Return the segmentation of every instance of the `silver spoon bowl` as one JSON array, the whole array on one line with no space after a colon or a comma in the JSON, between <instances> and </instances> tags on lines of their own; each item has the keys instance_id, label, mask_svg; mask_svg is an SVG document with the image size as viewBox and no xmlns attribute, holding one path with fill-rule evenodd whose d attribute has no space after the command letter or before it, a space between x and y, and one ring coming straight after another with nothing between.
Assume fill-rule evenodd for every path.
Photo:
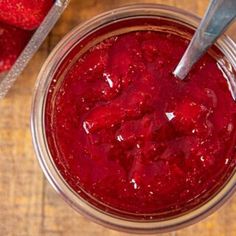
<instances>
[{"instance_id":1,"label":"silver spoon bowl","mask_svg":"<svg viewBox=\"0 0 236 236\"><path fill-rule=\"evenodd\" d=\"M189 72L193 66L207 50L211 46L212 46L220 35L227 29L230 24L236 17L236 0L211 0L211 1L205 14L190 43L179 63L173 73L176 77L182 80L185 79Z\"/></svg>"}]
</instances>

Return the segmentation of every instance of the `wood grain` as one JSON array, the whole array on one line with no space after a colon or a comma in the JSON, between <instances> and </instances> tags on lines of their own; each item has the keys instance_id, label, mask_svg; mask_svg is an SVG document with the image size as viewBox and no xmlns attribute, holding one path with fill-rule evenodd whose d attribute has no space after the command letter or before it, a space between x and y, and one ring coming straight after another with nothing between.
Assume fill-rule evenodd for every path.
<instances>
[{"instance_id":1,"label":"wood grain","mask_svg":"<svg viewBox=\"0 0 236 236\"><path fill-rule=\"evenodd\" d=\"M0 102L0 236L63 236L78 235L87 236L91 235L102 236L122 236L127 234L116 232L95 224L82 217L73 210L61 199L44 178L35 156L31 142L30 125L30 115L32 94L37 75L42 65L49 53L62 36L76 25L102 12L125 4L137 2L149 2L162 3L179 7L196 13L202 15L208 4L207 0L192 1L186 0L133 1L129 0L72 0L71 4L64 14L43 45L20 77L6 98ZM236 235L236 197L234 197L218 211L203 221L185 229L163 235L170 236L224 236L232 236ZM236 40L235 25L229 31Z\"/></svg>"}]
</instances>

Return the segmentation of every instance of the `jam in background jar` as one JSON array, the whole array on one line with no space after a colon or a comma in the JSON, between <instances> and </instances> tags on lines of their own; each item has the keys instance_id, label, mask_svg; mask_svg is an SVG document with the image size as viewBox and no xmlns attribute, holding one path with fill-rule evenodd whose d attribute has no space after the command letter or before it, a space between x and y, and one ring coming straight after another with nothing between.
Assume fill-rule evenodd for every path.
<instances>
[{"instance_id":1,"label":"jam in background jar","mask_svg":"<svg viewBox=\"0 0 236 236\"><path fill-rule=\"evenodd\" d=\"M8 71L12 66L30 39L34 32L39 26L50 9L53 4L54 0L5 0L1 0L0 3L0 73Z\"/></svg>"}]
</instances>

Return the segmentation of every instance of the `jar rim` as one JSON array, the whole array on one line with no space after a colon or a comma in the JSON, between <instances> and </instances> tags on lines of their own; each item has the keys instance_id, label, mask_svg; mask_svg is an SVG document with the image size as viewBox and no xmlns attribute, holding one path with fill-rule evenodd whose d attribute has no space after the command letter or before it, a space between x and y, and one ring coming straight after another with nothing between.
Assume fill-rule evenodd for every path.
<instances>
[{"instance_id":1,"label":"jar rim","mask_svg":"<svg viewBox=\"0 0 236 236\"><path fill-rule=\"evenodd\" d=\"M48 88L52 80L52 72L56 70L57 66L69 50L75 41L78 41L78 37L82 37L95 28L108 22L127 18L138 14L144 16L150 15L155 16L167 16L181 22L186 22L193 27L196 27L200 21L200 18L193 14L181 9L175 7L158 4L134 4L123 7L117 8L99 15L77 26L64 37L53 50L44 64L40 72L37 80L33 97L31 116L31 130L35 152L41 167L47 179L56 191L62 196L65 201L77 211L94 221L107 227L122 231L134 233L152 233L165 232L178 229L187 226L196 222L210 214L225 202L232 194L236 188L236 174L234 173L229 180L215 196L204 204L196 209L192 211L172 219L162 220L164 221L143 222L118 218L97 210L78 197L69 187L58 171L53 162L47 144L44 128L45 102ZM236 44L228 37L224 35L220 38L219 42L226 52L223 53L228 53L229 59L235 69L236 67Z\"/></svg>"}]
</instances>

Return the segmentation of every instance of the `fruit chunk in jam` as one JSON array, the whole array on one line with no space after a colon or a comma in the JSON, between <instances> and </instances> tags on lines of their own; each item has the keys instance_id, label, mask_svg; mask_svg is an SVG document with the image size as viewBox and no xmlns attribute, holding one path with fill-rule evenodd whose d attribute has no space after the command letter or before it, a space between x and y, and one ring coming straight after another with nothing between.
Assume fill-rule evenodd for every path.
<instances>
[{"instance_id":1,"label":"fruit chunk in jam","mask_svg":"<svg viewBox=\"0 0 236 236\"><path fill-rule=\"evenodd\" d=\"M65 76L58 90L53 96L49 95L46 107L46 131L49 147L54 161L62 175L74 190L80 192L82 189L95 199L105 204L108 209L112 208L130 213L151 214L161 214L167 213L171 215L186 211L201 204L219 189L224 183L229 175L230 169L235 165L235 141L236 135L235 122L236 106L231 96L225 79L215 60L207 53L190 73L186 81L182 82L171 76L189 41L177 35L165 32L145 31L128 33L107 39L94 46L78 59ZM51 83L51 91L55 89L55 84Z\"/></svg>"}]
</instances>

